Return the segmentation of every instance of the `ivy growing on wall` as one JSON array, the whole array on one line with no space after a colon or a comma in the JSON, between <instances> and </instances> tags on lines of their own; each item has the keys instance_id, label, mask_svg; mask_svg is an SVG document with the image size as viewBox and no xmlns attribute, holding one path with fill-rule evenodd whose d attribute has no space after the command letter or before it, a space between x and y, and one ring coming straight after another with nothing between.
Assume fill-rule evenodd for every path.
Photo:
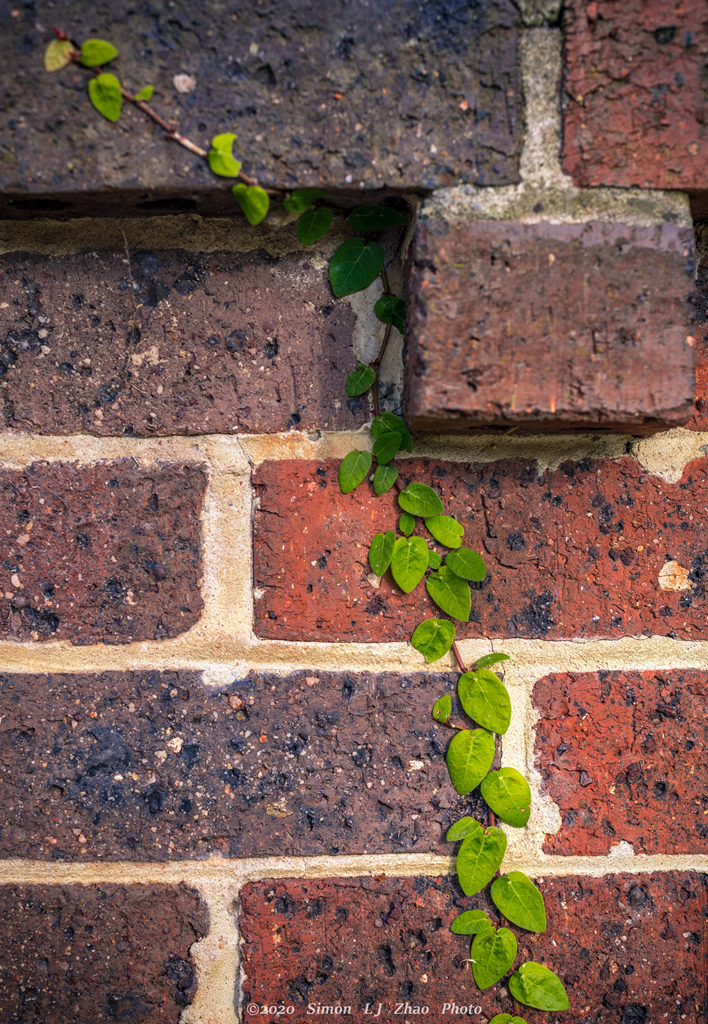
<instances>
[{"instance_id":1,"label":"ivy growing on wall","mask_svg":"<svg viewBox=\"0 0 708 1024\"><path fill-rule=\"evenodd\" d=\"M451 783L459 794L466 797L478 788L489 809L490 824L486 827L469 815L461 818L447 832L447 841L457 844L456 872L462 892L470 899L489 886L491 900L498 912L498 921L474 906L460 913L451 923L450 930L471 942L469 960L477 987L484 990L506 979L515 1012L495 1014L490 1024L525 1024L515 1013L518 1004L545 1011L564 1011L570 1007L562 981L545 965L531 961L517 965L517 937L509 925L528 932L545 933L546 915L542 893L529 877L520 871L500 872L508 841L497 820L522 829L531 814L531 792L526 778L511 766L493 770L497 736L507 733L512 715L511 697L498 672L508 656L502 653L487 654L466 668L455 640L456 624L469 621L472 599L471 582L481 582L487 574L482 555L464 543L466 528L445 510L437 492L425 482L401 479L406 469L393 464L400 452L413 452L413 439L404 419L379 407L379 369L393 330L405 333L404 300L391 293L380 233L397 231L401 240L411 215L400 206L387 202L357 207L346 214L351 235L335 251L328 266L332 293L339 298L368 288L379 278L382 292L373 309L385 328L378 354L371 363L360 362L345 383L348 398L371 395L374 414L371 426L372 450L353 450L342 461L337 474L341 493L350 495L369 477L379 497L396 488L400 515L392 528L371 538L368 559L372 572L381 578L388 572L399 589L409 594L422 584L439 612L419 622L410 639L413 646L431 664L452 652L461 673L456 687L459 703L474 728L452 721L452 695L439 696L431 709L434 720L454 733L445 754ZM127 102L164 130L165 136L207 162L213 174L232 180L232 196L252 226L266 218L274 196L297 218L297 236L305 247L320 241L332 226L335 212L325 190L312 188L290 191L263 188L242 170L242 162L234 155L235 133L216 134L207 150L186 138L149 105L155 91L151 84L131 93L114 73L104 69L118 57L118 50L106 40L89 39L79 46L55 29L56 38L46 48L44 61L47 72L73 65L86 69L88 97L96 111L112 123L117 122Z\"/></svg>"}]
</instances>

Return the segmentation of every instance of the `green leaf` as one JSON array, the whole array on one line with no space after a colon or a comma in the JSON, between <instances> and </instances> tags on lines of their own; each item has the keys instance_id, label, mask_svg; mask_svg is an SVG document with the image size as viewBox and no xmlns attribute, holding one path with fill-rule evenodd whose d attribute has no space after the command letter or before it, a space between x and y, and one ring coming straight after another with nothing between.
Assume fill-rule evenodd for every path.
<instances>
[{"instance_id":1,"label":"green leaf","mask_svg":"<svg viewBox=\"0 0 708 1024\"><path fill-rule=\"evenodd\" d=\"M496 1015L490 1020L489 1024L527 1024L527 1022L522 1018L516 1015L512 1015L507 1013L501 1013Z\"/></svg>"},{"instance_id":2,"label":"green leaf","mask_svg":"<svg viewBox=\"0 0 708 1024\"><path fill-rule=\"evenodd\" d=\"M371 431L374 437L377 438L387 431L399 432L401 436L401 449L412 452L413 446L411 433L406 423L401 417L389 412L384 412L380 416L376 416L372 422Z\"/></svg>"},{"instance_id":3,"label":"green leaf","mask_svg":"<svg viewBox=\"0 0 708 1024\"><path fill-rule=\"evenodd\" d=\"M349 216L348 221L350 226L355 232L371 233L406 224L408 220L407 216L394 208L382 205L367 205L356 208Z\"/></svg>"},{"instance_id":4,"label":"green leaf","mask_svg":"<svg viewBox=\"0 0 708 1024\"><path fill-rule=\"evenodd\" d=\"M71 55L74 51L74 47L70 40L54 39L47 46L44 53L44 67L47 72L53 72L61 69L67 66L71 61Z\"/></svg>"},{"instance_id":5,"label":"green leaf","mask_svg":"<svg viewBox=\"0 0 708 1024\"><path fill-rule=\"evenodd\" d=\"M459 621L468 622L471 608L471 596L469 584L453 573L443 565L437 573L431 573L426 580L426 588L432 600L440 607L442 611Z\"/></svg>"},{"instance_id":6,"label":"green leaf","mask_svg":"<svg viewBox=\"0 0 708 1024\"><path fill-rule=\"evenodd\" d=\"M471 549L462 547L451 553L446 557L446 564L453 573L463 579L477 582L486 579L486 570L484 562L480 555Z\"/></svg>"},{"instance_id":7,"label":"green leaf","mask_svg":"<svg viewBox=\"0 0 708 1024\"><path fill-rule=\"evenodd\" d=\"M465 816L457 821L449 828L445 839L449 842L461 841L471 834L482 835L484 831L483 827L473 818L469 816Z\"/></svg>"},{"instance_id":8,"label":"green leaf","mask_svg":"<svg viewBox=\"0 0 708 1024\"><path fill-rule=\"evenodd\" d=\"M405 331L405 303L403 299L393 295L384 295L375 303L374 310L376 317L384 324L392 324L403 335Z\"/></svg>"},{"instance_id":9,"label":"green leaf","mask_svg":"<svg viewBox=\"0 0 708 1024\"><path fill-rule=\"evenodd\" d=\"M507 689L495 674L487 669L481 669L475 672L468 672L461 675L458 684L458 694L465 713L478 724L493 732L504 734L508 729L511 717L511 702Z\"/></svg>"},{"instance_id":10,"label":"green leaf","mask_svg":"<svg viewBox=\"0 0 708 1024\"><path fill-rule=\"evenodd\" d=\"M355 397L366 393L374 383L376 379L376 374L373 368L369 365L363 363L359 363L356 369L349 374L346 384L346 397Z\"/></svg>"},{"instance_id":11,"label":"green leaf","mask_svg":"<svg viewBox=\"0 0 708 1024\"><path fill-rule=\"evenodd\" d=\"M373 452L379 464L385 464L391 461L399 451L401 442L401 435L397 432L387 431L380 436L374 443L373 448Z\"/></svg>"},{"instance_id":12,"label":"green leaf","mask_svg":"<svg viewBox=\"0 0 708 1024\"><path fill-rule=\"evenodd\" d=\"M495 738L483 728L474 730L460 730L452 739L448 747L446 758L448 770L454 787L460 795L466 795L476 788L489 771L495 754Z\"/></svg>"},{"instance_id":13,"label":"green leaf","mask_svg":"<svg viewBox=\"0 0 708 1024\"><path fill-rule=\"evenodd\" d=\"M446 620L431 618L423 621L416 628L411 639L411 643L414 648L423 654L429 663L440 659L449 651L455 636L455 629L454 624Z\"/></svg>"},{"instance_id":14,"label":"green leaf","mask_svg":"<svg viewBox=\"0 0 708 1024\"><path fill-rule=\"evenodd\" d=\"M379 496L387 492L394 485L398 475L398 470L393 466L379 465L375 471L373 479L373 484L375 492Z\"/></svg>"},{"instance_id":15,"label":"green leaf","mask_svg":"<svg viewBox=\"0 0 708 1024\"><path fill-rule=\"evenodd\" d=\"M512 996L524 1005L541 1010L552 1011L561 1011L569 1009L568 997L564 986L556 974L546 967L535 962L524 962L509 980L509 990Z\"/></svg>"},{"instance_id":16,"label":"green leaf","mask_svg":"<svg viewBox=\"0 0 708 1024\"><path fill-rule=\"evenodd\" d=\"M408 594L416 587L423 577L428 566L428 549L424 540L419 537L402 538L396 539L391 565L391 572L394 580L401 590Z\"/></svg>"},{"instance_id":17,"label":"green leaf","mask_svg":"<svg viewBox=\"0 0 708 1024\"><path fill-rule=\"evenodd\" d=\"M398 523L398 529L405 536L409 536L412 534L415 527L415 518L407 513L403 512L399 518Z\"/></svg>"},{"instance_id":18,"label":"green leaf","mask_svg":"<svg viewBox=\"0 0 708 1024\"><path fill-rule=\"evenodd\" d=\"M121 111L122 103L121 87L118 78L110 73L103 73L89 81L88 88L90 100L95 109L107 119L114 123L118 120Z\"/></svg>"},{"instance_id":19,"label":"green leaf","mask_svg":"<svg viewBox=\"0 0 708 1024\"><path fill-rule=\"evenodd\" d=\"M233 144L237 136L232 133L222 133L214 137L208 155L208 161L211 171L218 176L237 177L243 164L234 158L232 152Z\"/></svg>"},{"instance_id":20,"label":"green leaf","mask_svg":"<svg viewBox=\"0 0 708 1024\"><path fill-rule=\"evenodd\" d=\"M110 43L101 39L89 39L82 44L80 52L80 61L83 66L88 67L96 67L110 62L118 56L118 50Z\"/></svg>"},{"instance_id":21,"label":"green leaf","mask_svg":"<svg viewBox=\"0 0 708 1024\"><path fill-rule=\"evenodd\" d=\"M432 711L432 717L436 720L444 724L449 720L452 708L452 704L450 695L444 695L435 702Z\"/></svg>"},{"instance_id":22,"label":"green leaf","mask_svg":"<svg viewBox=\"0 0 708 1024\"><path fill-rule=\"evenodd\" d=\"M433 489L426 485L412 481L398 496L398 501L401 508L412 515L425 518L441 514L444 510L440 497Z\"/></svg>"},{"instance_id":23,"label":"green leaf","mask_svg":"<svg viewBox=\"0 0 708 1024\"><path fill-rule=\"evenodd\" d=\"M372 463L372 457L369 452L358 450L348 453L340 464L338 472L338 478L341 492L345 494L350 493L366 478Z\"/></svg>"},{"instance_id":24,"label":"green leaf","mask_svg":"<svg viewBox=\"0 0 708 1024\"><path fill-rule=\"evenodd\" d=\"M543 897L540 891L527 875L519 871L512 871L492 881L491 896L496 906L504 917L514 924L529 931L542 933L546 931L546 915Z\"/></svg>"},{"instance_id":25,"label":"green leaf","mask_svg":"<svg viewBox=\"0 0 708 1024\"><path fill-rule=\"evenodd\" d=\"M449 548L458 548L460 544L465 531L463 527L452 517L448 515L440 515L426 518L425 525L437 542Z\"/></svg>"},{"instance_id":26,"label":"green leaf","mask_svg":"<svg viewBox=\"0 0 708 1024\"><path fill-rule=\"evenodd\" d=\"M312 245L325 235L331 226L333 219L333 211L324 207L305 210L298 219L296 229L299 240L304 245Z\"/></svg>"},{"instance_id":27,"label":"green leaf","mask_svg":"<svg viewBox=\"0 0 708 1024\"><path fill-rule=\"evenodd\" d=\"M287 197L283 201L284 208L291 212L301 213L310 208L313 203L327 195L327 191L322 189L312 188L305 188L303 189L296 189Z\"/></svg>"},{"instance_id":28,"label":"green leaf","mask_svg":"<svg viewBox=\"0 0 708 1024\"><path fill-rule=\"evenodd\" d=\"M455 934L467 935L480 933L488 931L494 927L488 915L484 911L477 909L473 909L459 914L452 922L449 930Z\"/></svg>"},{"instance_id":29,"label":"green leaf","mask_svg":"<svg viewBox=\"0 0 708 1024\"><path fill-rule=\"evenodd\" d=\"M496 930L482 932L476 935L473 941L470 954L475 982L480 989L484 990L497 982L506 975L512 966L517 952L517 941L513 933L508 929L503 927Z\"/></svg>"},{"instance_id":30,"label":"green leaf","mask_svg":"<svg viewBox=\"0 0 708 1024\"><path fill-rule=\"evenodd\" d=\"M457 856L456 869L460 885L467 896L473 896L487 885L497 872L506 851L507 839L504 831L492 826L484 831L481 829L464 839Z\"/></svg>"},{"instance_id":31,"label":"green leaf","mask_svg":"<svg viewBox=\"0 0 708 1024\"><path fill-rule=\"evenodd\" d=\"M486 668L504 661L509 660L509 656L502 653L493 653L483 656L476 660L475 665L475 671Z\"/></svg>"},{"instance_id":32,"label":"green leaf","mask_svg":"<svg viewBox=\"0 0 708 1024\"><path fill-rule=\"evenodd\" d=\"M260 223L266 216L269 210L270 202L267 192L257 185L248 186L240 183L232 187L232 192L244 213L249 223L254 226Z\"/></svg>"},{"instance_id":33,"label":"green leaf","mask_svg":"<svg viewBox=\"0 0 708 1024\"><path fill-rule=\"evenodd\" d=\"M375 242L366 243L363 238L351 238L344 242L332 256L329 267L329 277L334 296L341 297L365 289L375 280L383 268L385 259L383 249Z\"/></svg>"},{"instance_id":34,"label":"green leaf","mask_svg":"<svg viewBox=\"0 0 708 1024\"><path fill-rule=\"evenodd\" d=\"M442 565L442 558L437 552L430 548L429 553L429 567L434 570L438 570ZM404 515L408 515L405 512Z\"/></svg>"},{"instance_id":35,"label":"green leaf","mask_svg":"<svg viewBox=\"0 0 708 1024\"><path fill-rule=\"evenodd\" d=\"M154 95L155 87L151 85L147 85L149 86L144 87L136 94L135 99L140 102L149 102L153 95Z\"/></svg>"},{"instance_id":36,"label":"green leaf","mask_svg":"<svg viewBox=\"0 0 708 1024\"><path fill-rule=\"evenodd\" d=\"M508 767L491 773L484 779L481 785L481 794L494 813L504 821L515 827L525 827L530 817L531 792L526 780L516 769Z\"/></svg>"},{"instance_id":37,"label":"green leaf","mask_svg":"<svg viewBox=\"0 0 708 1024\"><path fill-rule=\"evenodd\" d=\"M394 531L388 531L385 533L379 533L375 535L371 543L369 553L369 563L372 570L377 576L383 576L390 565L396 538Z\"/></svg>"}]
</instances>

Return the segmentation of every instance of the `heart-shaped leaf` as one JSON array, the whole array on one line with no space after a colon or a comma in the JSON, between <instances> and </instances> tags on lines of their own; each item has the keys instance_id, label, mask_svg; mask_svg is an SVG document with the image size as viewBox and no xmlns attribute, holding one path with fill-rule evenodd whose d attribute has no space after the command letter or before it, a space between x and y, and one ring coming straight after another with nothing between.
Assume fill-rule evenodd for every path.
<instances>
[{"instance_id":1,"label":"heart-shaped leaf","mask_svg":"<svg viewBox=\"0 0 708 1024\"><path fill-rule=\"evenodd\" d=\"M449 651L455 636L455 629L454 624L446 620L432 618L423 621L416 628L411 639L411 643L414 648L422 653L429 663L440 659Z\"/></svg>"},{"instance_id":2,"label":"heart-shaped leaf","mask_svg":"<svg viewBox=\"0 0 708 1024\"><path fill-rule=\"evenodd\" d=\"M71 61L71 55L74 51L74 47L70 40L54 39L47 46L44 53L44 66L46 71L51 72L65 68Z\"/></svg>"},{"instance_id":3,"label":"heart-shaped leaf","mask_svg":"<svg viewBox=\"0 0 708 1024\"><path fill-rule=\"evenodd\" d=\"M374 310L376 316L382 323L391 324L403 335L405 331L405 302L400 298L393 295L384 295L375 303Z\"/></svg>"},{"instance_id":4,"label":"heart-shaped leaf","mask_svg":"<svg viewBox=\"0 0 708 1024\"><path fill-rule=\"evenodd\" d=\"M86 40L82 45L80 52L80 61L83 66L88 67L96 67L110 62L118 56L118 52L115 46L104 40L95 38Z\"/></svg>"},{"instance_id":5,"label":"heart-shaped leaf","mask_svg":"<svg viewBox=\"0 0 708 1024\"><path fill-rule=\"evenodd\" d=\"M503 927L496 930L482 932L476 935L471 947L470 958L472 962L474 979L478 987L483 990L498 982L501 978L505 976L512 966L517 952L517 942L513 932Z\"/></svg>"},{"instance_id":6,"label":"heart-shaped leaf","mask_svg":"<svg viewBox=\"0 0 708 1024\"><path fill-rule=\"evenodd\" d=\"M215 136L212 140L211 147L208 153L208 161L211 171L218 176L231 177L238 177L242 164L232 156L232 148L237 136L232 133L222 133Z\"/></svg>"},{"instance_id":7,"label":"heart-shaped leaf","mask_svg":"<svg viewBox=\"0 0 708 1024\"><path fill-rule=\"evenodd\" d=\"M398 530L405 536L410 536L413 532L415 528L415 518L404 511L399 518L398 523Z\"/></svg>"},{"instance_id":8,"label":"heart-shaped leaf","mask_svg":"<svg viewBox=\"0 0 708 1024\"><path fill-rule=\"evenodd\" d=\"M476 788L487 774L494 758L495 750L494 737L484 729L459 730L449 744L446 757L449 774L454 787L460 795L466 795Z\"/></svg>"},{"instance_id":9,"label":"heart-shaped leaf","mask_svg":"<svg viewBox=\"0 0 708 1024\"><path fill-rule=\"evenodd\" d=\"M338 477L340 489L343 494L351 493L366 477L372 464L372 457L370 453L365 451L356 450L349 453L341 462L338 472Z\"/></svg>"},{"instance_id":10,"label":"heart-shaped leaf","mask_svg":"<svg viewBox=\"0 0 708 1024\"><path fill-rule=\"evenodd\" d=\"M493 826L483 831L480 826L479 832L474 832L464 839L457 856L456 869L460 885L467 896L475 895L493 878L501 863L506 852L507 842L505 833Z\"/></svg>"},{"instance_id":11,"label":"heart-shaped leaf","mask_svg":"<svg viewBox=\"0 0 708 1024\"><path fill-rule=\"evenodd\" d=\"M349 224L353 231L365 233L371 233L406 224L408 219L406 215L394 208L382 205L367 205L356 208L348 217Z\"/></svg>"},{"instance_id":12,"label":"heart-shaped leaf","mask_svg":"<svg viewBox=\"0 0 708 1024\"><path fill-rule=\"evenodd\" d=\"M373 368L369 365L363 363L359 363L356 369L349 374L346 384L346 397L357 397L367 392L375 382L376 378L376 374Z\"/></svg>"},{"instance_id":13,"label":"heart-shaped leaf","mask_svg":"<svg viewBox=\"0 0 708 1024\"><path fill-rule=\"evenodd\" d=\"M310 208L314 202L321 198L324 198L327 194L326 190L314 188L306 189L295 189L288 197L283 200L284 207L290 212L301 213Z\"/></svg>"},{"instance_id":14,"label":"heart-shaped leaf","mask_svg":"<svg viewBox=\"0 0 708 1024\"><path fill-rule=\"evenodd\" d=\"M484 911L478 909L474 909L469 911L465 911L459 914L452 922L449 930L455 934L461 934L465 935L482 933L493 929L493 925L489 917Z\"/></svg>"},{"instance_id":15,"label":"heart-shaped leaf","mask_svg":"<svg viewBox=\"0 0 708 1024\"><path fill-rule=\"evenodd\" d=\"M443 513L444 509L440 498L436 492L429 486L412 481L398 496L399 505L405 511L412 515L425 518Z\"/></svg>"},{"instance_id":16,"label":"heart-shaped leaf","mask_svg":"<svg viewBox=\"0 0 708 1024\"><path fill-rule=\"evenodd\" d=\"M484 580L486 576L486 568L482 556L470 549L462 547L451 553L446 557L446 564L453 573L463 579L478 582Z\"/></svg>"},{"instance_id":17,"label":"heart-shaped leaf","mask_svg":"<svg viewBox=\"0 0 708 1024\"><path fill-rule=\"evenodd\" d=\"M122 98L120 82L116 76L110 73L102 73L88 82L89 97L93 106L100 114L113 123L117 122L122 108Z\"/></svg>"},{"instance_id":18,"label":"heart-shaped leaf","mask_svg":"<svg viewBox=\"0 0 708 1024\"><path fill-rule=\"evenodd\" d=\"M385 259L383 249L375 242L365 242L363 238L351 238L344 242L332 256L329 267L329 277L334 296L341 297L365 289L375 280L383 268Z\"/></svg>"},{"instance_id":19,"label":"heart-shaped leaf","mask_svg":"<svg viewBox=\"0 0 708 1024\"><path fill-rule=\"evenodd\" d=\"M254 226L260 223L268 213L270 202L268 195L263 189L256 185L249 186L240 183L232 187L232 192L244 213L249 223Z\"/></svg>"},{"instance_id":20,"label":"heart-shaped leaf","mask_svg":"<svg viewBox=\"0 0 708 1024\"><path fill-rule=\"evenodd\" d=\"M373 452L379 464L385 464L391 461L399 451L401 442L401 435L397 432L387 431L379 436L375 441L373 447Z\"/></svg>"},{"instance_id":21,"label":"heart-shaped leaf","mask_svg":"<svg viewBox=\"0 0 708 1024\"><path fill-rule=\"evenodd\" d=\"M484 799L495 814L508 824L520 828L525 827L530 817L531 794L529 786L525 778L514 768L507 767L491 773L484 779L481 785L481 792Z\"/></svg>"},{"instance_id":22,"label":"heart-shaped leaf","mask_svg":"<svg viewBox=\"0 0 708 1024\"><path fill-rule=\"evenodd\" d=\"M475 671L492 666L493 665L504 661L509 660L509 656L502 653L491 653L476 660L474 668Z\"/></svg>"},{"instance_id":23,"label":"heart-shaped leaf","mask_svg":"<svg viewBox=\"0 0 708 1024\"><path fill-rule=\"evenodd\" d=\"M432 717L436 720L444 724L449 720L452 708L452 704L450 695L445 695L438 699L433 706L432 713Z\"/></svg>"},{"instance_id":24,"label":"heart-shaped leaf","mask_svg":"<svg viewBox=\"0 0 708 1024\"><path fill-rule=\"evenodd\" d=\"M511 716L511 702L507 689L495 673L483 668L477 671L464 673L458 681L458 694L465 713L478 724L491 731L503 734L508 730Z\"/></svg>"},{"instance_id":25,"label":"heart-shaped leaf","mask_svg":"<svg viewBox=\"0 0 708 1024\"><path fill-rule=\"evenodd\" d=\"M396 539L394 531L386 531L388 532L376 534L372 540L369 552L369 563L372 570L377 576L383 576L390 565Z\"/></svg>"},{"instance_id":26,"label":"heart-shaped leaf","mask_svg":"<svg viewBox=\"0 0 708 1024\"><path fill-rule=\"evenodd\" d=\"M503 916L516 925L529 931L542 933L546 931L546 915L543 897L540 891L527 875L519 871L513 871L494 880L491 887L491 898Z\"/></svg>"},{"instance_id":27,"label":"heart-shaped leaf","mask_svg":"<svg viewBox=\"0 0 708 1024\"><path fill-rule=\"evenodd\" d=\"M458 548L460 544L465 531L461 524L456 521L453 517L446 515L440 515L426 518L425 525L435 539L441 544L449 548Z\"/></svg>"},{"instance_id":28,"label":"heart-shaped leaf","mask_svg":"<svg viewBox=\"0 0 708 1024\"><path fill-rule=\"evenodd\" d=\"M330 228L333 220L333 211L325 207L319 207L305 210L298 219L296 230L300 242L305 245L312 245L325 235Z\"/></svg>"},{"instance_id":29,"label":"heart-shaped leaf","mask_svg":"<svg viewBox=\"0 0 708 1024\"><path fill-rule=\"evenodd\" d=\"M372 423L371 430L373 437L378 438L388 431L398 432L401 436L401 449L412 452L412 437L409 428L403 419L395 414L388 412L384 412L380 416L376 416Z\"/></svg>"},{"instance_id":30,"label":"heart-shaped leaf","mask_svg":"<svg viewBox=\"0 0 708 1024\"><path fill-rule=\"evenodd\" d=\"M489 1024L527 1024L527 1022L522 1018L516 1015L512 1015L507 1013L501 1013L496 1015L490 1020Z\"/></svg>"},{"instance_id":31,"label":"heart-shaped leaf","mask_svg":"<svg viewBox=\"0 0 708 1024\"><path fill-rule=\"evenodd\" d=\"M468 622L471 608L471 594L469 584L464 580L452 573L444 564L437 573L433 573L426 579L426 587L430 596L442 611L459 621Z\"/></svg>"},{"instance_id":32,"label":"heart-shaped leaf","mask_svg":"<svg viewBox=\"0 0 708 1024\"><path fill-rule=\"evenodd\" d=\"M563 984L554 972L542 965L535 962L524 962L509 980L509 990L511 995L524 1005L541 1010L550 1011L563 1011L569 1009L569 1003L567 994Z\"/></svg>"},{"instance_id":33,"label":"heart-shaped leaf","mask_svg":"<svg viewBox=\"0 0 708 1024\"><path fill-rule=\"evenodd\" d=\"M482 835L484 831L483 827L473 818L469 816L465 816L457 821L449 828L445 839L450 842L460 841L471 835Z\"/></svg>"},{"instance_id":34,"label":"heart-shaped leaf","mask_svg":"<svg viewBox=\"0 0 708 1024\"><path fill-rule=\"evenodd\" d=\"M428 549L424 539L417 537L399 538L395 542L391 565L391 571L394 581L405 593L409 593L416 587L423 577L428 567Z\"/></svg>"},{"instance_id":35,"label":"heart-shaped leaf","mask_svg":"<svg viewBox=\"0 0 708 1024\"><path fill-rule=\"evenodd\" d=\"M383 466L378 466L374 473L373 482L375 493L380 496L388 491L394 485L398 475L398 470L394 467L385 465Z\"/></svg>"}]
</instances>

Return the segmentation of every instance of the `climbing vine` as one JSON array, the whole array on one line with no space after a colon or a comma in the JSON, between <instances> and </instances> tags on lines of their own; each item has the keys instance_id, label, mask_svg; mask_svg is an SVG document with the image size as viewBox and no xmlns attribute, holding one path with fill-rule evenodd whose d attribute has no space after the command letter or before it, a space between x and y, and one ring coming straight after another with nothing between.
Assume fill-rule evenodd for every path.
<instances>
[{"instance_id":1,"label":"climbing vine","mask_svg":"<svg viewBox=\"0 0 708 1024\"><path fill-rule=\"evenodd\" d=\"M412 634L411 644L430 663L452 652L460 672L456 690L460 705L474 728L452 721L452 697L447 693L433 703L432 718L453 733L445 757L452 786L463 797L478 789L489 808L490 825L486 826L467 815L448 828L447 841L458 844L455 870L464 895L474 897L488 886L500 919L495 923L485 911L473 907L460 913L449 926L454 934L472 938L469 959L476 984L483 991L506 978L515 1013L497 1013L489 1024L526 1024L516 1013L516 1003L544 1011L564 1011L570 1007L562 981L548 967L530 960L513 969L517 956L517 939L509 924L528 932L546 932L544 897L529 877L520 871L499 873L508 842L496 819L521 829L530 819L531 789L522 774L510 767L492 768L496 750L495 735L503 735L509 728L512 711L509 692L494 668L509 660L505 653L492 653L479 658L468 670L455 641L456 623L469 621L472 596L470 583L483 581L487 573L481 554L462 544L466 529L455 517L446 514L439 494L427 484L413 480L403 484L394 461L398 454L414 450L410 432L403 418L379 408L379 371L393 329L405 333L405 304L390 289L384 249L377 239L382 232L397 231L402 239L410 214L407 206L395 200L351 209L346 216L352 235L337 248L328 265L332 293L338 298L366 289L380 278L382 292L373 309L385 328L379 352L370 363L360 362L346 381L346 397L372 396L372 450L352 450L342 461L337 474L341 493L350 494L370 477L376 496L396 489L400 514L395 527L372 538L367 559L373 573L380 578L388 572L399 589L410 594L424 581L427 594L445 618L432 617L422 620ZM86 69L88 96L97 112L114 124L120 118L124 102L133 106L162 129L166 137L207 162L213 174L232 180L231 193L251 225L258 225L268 214L272 197L281 198L284 208L297 216L296 234L305 247L320 241L332 226L335 208L327 202L327 190L308 188L291 191L264 188L242 171L242 164L234 155L235 133L219 133L207 150L186 138L150 105L155 90L151 84L131 93L114 73L103 69L118 57L118 50L106 40L90 39L79 45L57 29L44 54L45 70L52 72L73 65Z\"/></svg>"}]
</instances>

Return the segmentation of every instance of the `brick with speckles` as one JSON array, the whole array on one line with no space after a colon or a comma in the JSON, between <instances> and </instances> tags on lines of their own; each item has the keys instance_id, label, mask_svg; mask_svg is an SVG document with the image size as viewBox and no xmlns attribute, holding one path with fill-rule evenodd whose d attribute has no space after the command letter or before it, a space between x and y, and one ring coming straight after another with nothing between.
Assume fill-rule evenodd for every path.
<instances>
[{"instance_id":1,"label":"brick with speckles","mask_svg":"<svg viewBox=\"0 0 708 1024\"><path fill-rule=\"evenodd\" d=\"M708 430L708 223L695 224L697 257L698 262L696 278L695 304L696 318L696 388L694 414L689 427L703 431Z\"/></svg>"}]
</instances>

